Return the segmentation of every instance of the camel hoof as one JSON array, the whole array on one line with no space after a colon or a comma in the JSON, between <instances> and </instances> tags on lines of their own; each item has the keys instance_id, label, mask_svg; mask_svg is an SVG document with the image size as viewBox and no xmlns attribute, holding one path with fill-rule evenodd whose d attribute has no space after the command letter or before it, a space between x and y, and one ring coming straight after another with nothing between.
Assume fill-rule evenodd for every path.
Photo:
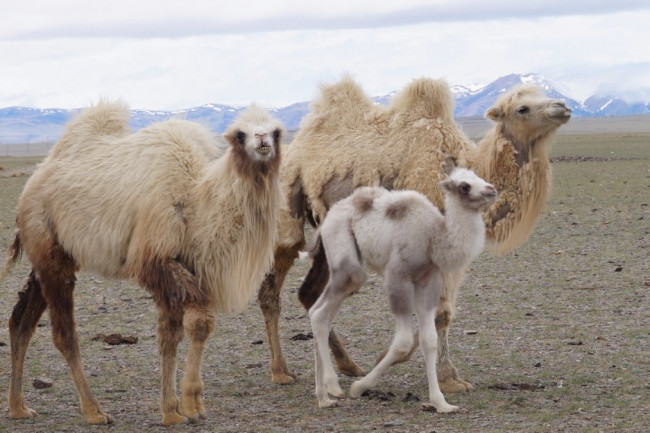
<instances>
[{"instance_id":1,"label":"camel hoof","mask_svg":"<svg viewBox=\"0 0 650 433\"><path fill-rule=\"evenodd\" d=\"M319 408L329 408L338 407L339 405L338 401L329 399L323 401L319 401Z\"/></svg>"},{"instance_id":2,"label":"camel hoof","mask_svg":"<svg viewBox=\"0 0 650 433\"><path fill-rule=\"evenodd\" d=\"M35 417L39 415L38 414L37 412L28 408L28 407L23 405L19 410L11 410L10 413L10 418L13 419L30 419Z\"/></svg>"},{"instance_id":3,"label":"camel hoof","mask_svg":"<svg viewBox=\"0 0 650 433\"><path fill-rule=\"evenodd\" d=\"M171 412L173 413L165 414L163 415L162 424L167 426L179 424L188 422L188 418L176 412Z\"/></svg>"},{"instance_id":4,"label":"camel hoof","mask_svg":"<svg viewBox=\"0 0 650 433\"><path fill-rule=\"evenodd\" d=\"M367 390L366 386L365 388L361 382L362 381L357 381L353 382L350 388L349 396L354 399L358 398Z\"/></svg>"},{"instance_id":5,"label":"camel hoof","mask_svg":"<svg viewBox=\"0 0 650 433\"><path fill-rule=\"evenodd\" d=\"M327 387L328 394L332 397L336 398L337 399L343 399L345 398L345 394L341 388L337 385L336 387Z\"/></svg>"},{"instance_id":6,"label":"camel hoof","mask_svg":"<svg viewBox=\"0 0 650 433\"><path fill-rule=\"evenodd\" d=\"M101 425L112 424L114 421L112 417L104 412L104 411L94 404L90 405L82 405L82 411L86 420L90 424L97 425Z\"/></svg>"},{"instance_id":7,"label":"camel hoof","mask_svg":"<svg viewBox=\"0 0 650 433\"><path fill-rule=\"evenodd\" d=\"M423 411L443 413L451 413L459 411L459 406L450 405L446 403L440 404L436 407L433 403L422 403L421 407Z\"/></svg>"},{"instance_id":8,"label":"camel hoof","mask_svg":"<svg viewBox=\"0 0 650 433\"><path fill-rule=\"evenodd\" d=\"M294 384L295 380L294 376L286 373L272 373L272 383L283 385L290 384Z\"/></svg>"},{"instance_id":9,"label":"camel hoof","mask_svg":"<svg viewBox=\"0 0 650 433\"><path fill-rule=\"evenodd\" d=\"M441 392L445 393L466 392L470 391L473 387L471 384L459 378L448 378L441 381L439 379L439 385Z\"/></svg>"}]
</instances>

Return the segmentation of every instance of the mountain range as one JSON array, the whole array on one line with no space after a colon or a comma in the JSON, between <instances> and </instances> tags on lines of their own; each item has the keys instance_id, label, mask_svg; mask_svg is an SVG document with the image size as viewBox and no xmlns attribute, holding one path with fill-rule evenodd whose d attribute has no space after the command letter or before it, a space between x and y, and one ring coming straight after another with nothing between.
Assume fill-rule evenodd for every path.
<instances>
[{"instance_id":1,"label":"mountain range","mask_svg":"<svg viewBox=\"0 0 650 433\"><path fill-rule=\"evenodd\" d=\"M503 92L520 83L534 83L541 87L548 97L563 99L572 110L575 117L602 117L638 115L650 114L650 102L629 103L619 97L614 96L594 95L581 102L561 93L553 84L539 74L529 73L527 74L512 74L501 77L486 85L469 87L456 85L451 88L455 101L455 114L456 118L475 117L482 117L485 112ZM70 109L38 109L23 107L9 107L0 109L0 144L35 143L52 143L59 139L65 125L78 110ZM178 117L207 124L213 131L221 134L244 107L215 104L208 104L203 106L175 111L162 111L132 110L131 124L132 130L137 130L157 121ZM282 121L288 130L297 130L301 120L310 110L309 102L300 102L281 108L269 108L270 112ZM372 98L378 104L387 104L396 91L385 95Z\"/></svg>"}]
</instances>

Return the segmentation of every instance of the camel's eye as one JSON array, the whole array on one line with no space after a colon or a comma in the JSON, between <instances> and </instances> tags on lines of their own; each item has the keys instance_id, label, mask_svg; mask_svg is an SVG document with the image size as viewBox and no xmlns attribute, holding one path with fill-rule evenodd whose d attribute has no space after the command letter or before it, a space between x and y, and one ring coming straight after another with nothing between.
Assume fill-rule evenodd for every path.
<instances>
[{"instance_id":1,"label":"camel's eye","mask_svg":"<svg viewBox=\"0 0 650 433\"><path fill-rule=\"evenodd\" d=\"M242 131L238 131L236 135L237 142L241 145L245 144L246 134Z\"/></svg>"},{"instance_id":2,"label":"camel's eye","mask_svg":"<svg viewBox=\"0 0 650 433\"><path fill-rule=\"evenodd\" d=\"M529 112L529 107L525 106L520 106L516 111L519 115L523 115Z\"/></svg>"},{"instance_id":3,"label":"camel's eye","mask_svg":"<svg viewBox=\"0 0 650 433\"><path fill-rule=\"evenodd\" d=\"M279 129L275 129L272 135L274 143L276 143L279 141L280 137L281 134Z\"/></svg>"},{"instance_id":4,"label":"camel's eye","mask_svg":"<svg viewBox=\"0 0 650 433\"><path fill-rule=\"evenodd\" d=\"M469 193L471 189L471 186L467 183L462 183L460 186L460 190L464 193Z\"/></svg>"}]
</instances>

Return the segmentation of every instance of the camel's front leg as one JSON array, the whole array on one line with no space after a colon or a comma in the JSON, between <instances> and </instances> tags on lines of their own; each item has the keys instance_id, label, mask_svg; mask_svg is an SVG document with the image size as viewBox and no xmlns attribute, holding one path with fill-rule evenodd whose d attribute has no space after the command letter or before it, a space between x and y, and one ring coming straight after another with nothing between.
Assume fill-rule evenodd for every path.
<instances>
[{"instance_id":1,"label":"camel's front leg","mask_svg":"<svg viewBox=\"0 0 650 433\"><path fill-rule=\"evenodd\" d=\"M203 355L207 339L214 329L215 323L215 315L213 306L207 306L203 308L188 308L184 315L183 324L185 330L190 340L186 362L185 375L181 383L182 390L181 407L183 415L187 416L189 420L195 422L206 417L206 412L203 404L202 397L204 386L201 376L202 363Z\"/></svg>"},{"instance_id":2,"label":"camel's front leg","mask_svg":"<svg viewBox=\"0 0 650 433\"><path fill-rule=\"evenodd\" d=\"M443 273L443 290L435 320L435 323L438 337L437 362L438 381L441 390L445 393L468 391L472 389L472 385L458 376L458 371L451 361L448 343L448 333L451 322L452 316L455 306L457 291L463 280L464 276L464 271L460 271L453 273Z\"/></svg>"},{"instance_id":3,"label":"camel's front leg","mask_svg":"<svg viewBox=\"0 0 650 433\"><path fill-rule=\"evenodd\" d=\"M258 294L258 301L264 317L271 358L271 364L272 382L279 384L289 384L294 382L294 377L290 372L282 353L279 334L279 320L281 308L280 303L280 293L284 280L300 250L303 246L303 242L290 247L280 247L276 250L274 264L272 272L268 274L263 282Z\"/></svg>"},{"instance_id":4,"label":"camel's front leg","mask_svg":"<svg viewBox=\"0 0 650 433\"><path fill-rule=\"evenodd\" d=\"M162 378L160 407L162 412L162 423L165 425L171 425L181 423L188 420L182 413L180 407L180 402L176 393L177 347L183 337L183 320L180 312L165 311L161 309L158 320L158 343L161 360L161 374Z\"/></svg>"},{"instance_id":5,"label":"camel's front leg","mask_svg":"<svg viewBox=\"0 0 650 433\"><path fill-rule=\"evenodd\" d=\"M435 324L436 306L442 287L442 280L439 272L435 272L429 279L427 284L423 286L417 286L415 291L416 299L415 305L420 327L420 347L425 360L429 390L429 398L430 404L434 406L437 412L442 413L454 412L458 410L458 407L447 403L442 393L438 382L436 365L437 361L437 337Z\"/></svg>"}]
</instances>

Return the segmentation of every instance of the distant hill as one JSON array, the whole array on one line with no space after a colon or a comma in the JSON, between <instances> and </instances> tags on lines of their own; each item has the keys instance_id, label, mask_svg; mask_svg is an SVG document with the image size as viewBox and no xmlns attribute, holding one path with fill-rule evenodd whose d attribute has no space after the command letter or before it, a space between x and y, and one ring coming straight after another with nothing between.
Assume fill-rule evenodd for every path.
<instances>
[{"instance_id":1,"label":"distant hill","mask_svg":"<svg viewBox=\"0 0 650 433\"><path fill-rule=\"evenodd\" d=\"M459 118L482 117L486 111L503 92L520 83L533 83L541 86L549 97L565 100L572 109L575 117L597 117L626 116L650 114L650 103L628 103L621 98L614 96L594 95L581 102L563 94L551 83L539 74L512 74L501 77L484 86L452 86L455 102L455 116ZM78 110L52 109L37 109L21 107L0 108L0 144L25 143L46 143L58 141L65 124ZM244 107L215 104L207 104L202 106L176 111L160 111L132 110L131 127L136 131L154 122L176 117L202 122L218 133L222 132ZM290 131L298 129L301 120L309 111L309 102L300 102L281 108L269 108L273 115L280 119ZM387 104L396 92L373 98L377 104Z\"/></svg>"}]
</instances>

